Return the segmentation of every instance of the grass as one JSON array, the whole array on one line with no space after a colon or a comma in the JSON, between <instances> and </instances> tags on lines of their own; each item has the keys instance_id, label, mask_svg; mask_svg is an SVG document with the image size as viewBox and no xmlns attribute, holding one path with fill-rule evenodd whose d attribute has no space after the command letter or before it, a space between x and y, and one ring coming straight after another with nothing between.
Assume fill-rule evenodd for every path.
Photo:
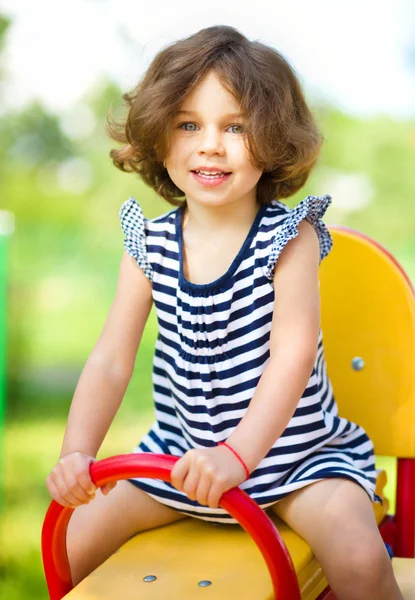
<instances>
[{"instance_id":1,"label":"grass","mask_svg":"<svg viewBox=\"0 0 415 600\"><path fill-rule=\"evenodd\" d=\"M44 516L51 499L45 485L45 478L56 461L60 450L65 422L63 417L46 418L16 419L8 423L5 433L5 462L2 525L0 532L0 575L1 583L0 598L10 600L47 600L48 596L44 580L40 549L41 530ZM149 412L131 418L131 414L123 413L117 415L99 454L98 458L129 452L152 423L153 414ZM388 485L385 493L391 501L391 508L390 512L394 512L395 460L385 457L378 457L377 466L388 470Z\"/></svg>"}]
</instances>

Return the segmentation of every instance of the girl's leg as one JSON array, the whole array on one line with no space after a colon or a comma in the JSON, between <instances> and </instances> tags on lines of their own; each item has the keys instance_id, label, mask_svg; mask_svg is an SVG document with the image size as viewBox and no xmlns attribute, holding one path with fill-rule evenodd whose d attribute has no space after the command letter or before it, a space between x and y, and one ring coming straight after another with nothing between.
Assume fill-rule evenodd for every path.
<instances>
[{"instance_id":1,"label":"girl's leg","mask_svg":"<svg viewBox=\"0 0 415 600\"><path fill-rule=\"evenodd\" d=\"M295 531L309 543L326 576L329 583L338 600L403 600L393 573L391 561L379 532L371 502L365 490L353 481L343 478L330 478L318 481L292 493L270 508Z\"/></svg>"},{"instance_id":2,"label":"girl's leg","mask_svg":"<svg viewBox=\"0 0 415 600\"><path fill-rule=\"evenodd\" d=\"M121 480L105 497L98 488L95 499L88 504L81 505L76 508L69 522L67 536L67 548L73 584L76 585L110 556L136 533L170 523L185 518L185 515L158 502L127 480Z\"/></svg>"}]
</instances>

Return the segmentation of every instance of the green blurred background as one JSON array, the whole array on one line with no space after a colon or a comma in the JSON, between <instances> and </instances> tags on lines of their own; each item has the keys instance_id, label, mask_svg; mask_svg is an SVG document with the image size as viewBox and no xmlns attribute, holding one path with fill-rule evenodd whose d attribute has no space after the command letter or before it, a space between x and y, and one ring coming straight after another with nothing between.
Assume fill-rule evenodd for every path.
<instances>
[{"instance_id":1,"label":"green blurred background","mask_svg":"<svg viewBox=\"0 0 415 600\"><path fill-rule=\"evenodd\" d=\"M104 132L104 121L110 106L116 109L120 106L122 92L113 81L99 79L65 118L48 110L38 101L17 110L9 110L0 117L0 208L14 214L15 230L8 243L7 332L7 398L5 426L0 444L2 471L2 520L0 534L0 596L10 600L47 599L40 556L40 533L43 518L50 500L45 484L45 478L58 458L70 401L81 370L101 330L114 295L123 247L118 211L122 202L131 195L139 199L145 214L151 218L172 208L132 175L126 175L113 168L108 155L111 145ZM308 194L332 194L333 201L326 218L327 223L341 223L362 231L376 239L395 255L411 278L415 282L415 180L413 176L415 152L415 119L399 119L386 115L361 118L348 114L326 101L314 100L312 106L326 139L319 164L304 189L288 202L291 207ZM121 408L102 447L98 458L131 451L152 421L151 369L156 323L152 313L139 350L135 371ZM389 476L388 493L394 509L395 462L379 456L377 466L387 468ZM86 115L90 125L87 137L74 134L73 125ZM0 16L0 40L4 42L10 21Z\"/></svg>"}]
</instances>

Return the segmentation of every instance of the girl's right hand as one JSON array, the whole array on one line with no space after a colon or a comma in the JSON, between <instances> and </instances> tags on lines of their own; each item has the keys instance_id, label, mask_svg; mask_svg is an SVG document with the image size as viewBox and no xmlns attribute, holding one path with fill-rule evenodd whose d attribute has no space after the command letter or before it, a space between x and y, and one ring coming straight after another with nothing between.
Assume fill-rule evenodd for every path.
<instances>
[{"instance_id":1,"label":"girl's right hand","mask_svg":"<svg viewBox=\"0 0 415 600\"><path fill-rule=\"evenodd\" d=\"M87 504L95 497L96 487L92 481L89 470L91 463L96 461L96 458L79 451L75 451L62 457L52 470L46 480L47 488L53 499L63 506L70 508L75 508L82 504ZM101 490L105 495L117 484L114 482L102 487Z\"/></svg>"}]
</instances>

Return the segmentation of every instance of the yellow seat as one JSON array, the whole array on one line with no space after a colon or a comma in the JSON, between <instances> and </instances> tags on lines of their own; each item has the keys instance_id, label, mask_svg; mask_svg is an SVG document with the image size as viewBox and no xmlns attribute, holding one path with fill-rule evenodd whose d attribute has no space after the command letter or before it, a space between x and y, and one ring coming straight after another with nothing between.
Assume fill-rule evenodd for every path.
<instances>
[{"instance_id":1,"label":"yellow seat","mask_svg":"<svg viewBox=\"0 0 415 600\"><path fill-rule=\"evenodd\" d=\"M392 560L392 564L399 587L405 600L415 600L415 570L414 559L402 558L398 558L394 557Z\"/></svg>"},{"instance_id":2,"label":"yellow seat","mask_svg":"<svg viewBox=\"0 0 415 600\"><path fill-rule=\"evenodd\" d=\"M321 265L320 276L322 326L327 367L341 415L363 426L374 442L376 454L414 459L415 453L415 297L408 280L394 260L372 240L353 231L338 227L330 227L334 240L333 250ZM254 543L238 525L214 525L195 519L187 519L180 522L140 534L132 539L65 597L71 600L121 599L164 600L206 598L227 600L233 596L241 600L269 600L273 598L271 580L262 556ZM302 600L316 600L328 584L308 544L275 516L269 514L282 536L292 557L301 589ZM410 581L415 570L410 559L394 559L393 563L401 580ZM373 504L378 525L384 523L389 504L385 498L383 506ZM386 472L378 471L376 494L384 498L382 491L386 483ZM155 580L145 583L144 576L156 576ZM209 586L201 587L198 582L211 581ZM408 590L406 598L414 598Z\"/></svg>"},{"instance_id":3,"label":"yellow seat","mask_svg":"<svg viewBox=\"0 0 415 600\"><path fill-rule=\"evenodd\" d=\"M193 599L201 597L217 600L229 600L232 596L242 600L272 600L273 595L271 579L262 556L253 541L243 529L236 525L216 525L189 518L179 522L137 535L66 596L69 600L122 599L159 600L163 599L174 600ZM314 600L327 586L327 582L308 544L277 517L269 512L281 535L293 559L301 591L301 600ZM386 473L380 470L377 481L377 493L383 498L383 488L386 483ZM385 498L383 506L376 505L376 517L379 524L386 513L389 504ZM199 587L198 583L206 580L212 582L208 588ZM145 582L144 577L151 575L158 577L152 582Z\"/></svg>"}]
</instances>

